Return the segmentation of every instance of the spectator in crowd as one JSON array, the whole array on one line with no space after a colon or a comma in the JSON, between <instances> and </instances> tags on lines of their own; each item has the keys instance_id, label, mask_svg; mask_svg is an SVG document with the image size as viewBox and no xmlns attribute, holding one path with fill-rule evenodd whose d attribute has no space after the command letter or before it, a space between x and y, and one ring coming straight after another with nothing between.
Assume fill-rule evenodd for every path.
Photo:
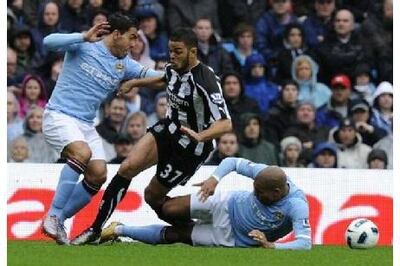
<instances>
[{"instance_id":1,"label":"spectator in crowd","mask_svg":"<svg viewBox=\"0 0 400 266\"><path fill-rule=\"evenodd\" d=\"M336 0L314 0L314 7L315 11L309 14L303 25L305 33L305 39L307 44L310 48L314 48L321 43L327 38L329 32L333 30L333 14L336 7Z\"/></svg>"},{"instance_id":2,"label":"spectator in crowd","mask_svg":"<svg viewBox=\"0 0 400 266\"><path fill-rule=\"evenodd\" d=\"M139 21L139 28L142 30L148 41L150 49L150 56L153 60L157 60L168 57L168 37L162 29L162 18L160 18L158 12L152 7L142 6L138 6L135 13Z\"/></svg>"},{"instance_id":3,"label":"spectator in crowd","mask_svg":"<svg viewBox=\"0 0 400 266\"><path fill-rule=\"evenodd\" d=\"M277 165L277 154L273 145L262 138L262 121L259 115L251 113L246 113L241 116L241 123L239 139L239 152L242 157L257 163L262 163L270 165Z\"/></svg>"},{"instance_id":4,"label":"spectator in crowd","mask_svg":"<svg viewBox=\"0 0 400 266\"><path fill-rule=\"evenodd\" d=\"M381 149L385 151L386 151L388 159L388 169L393 169L393 136L392 132L390 133L380 140L372 147L375 149Z\"/></svg>"},{"instance_id":5,"label":"spectator in crowd","mask_svg":"<svg viewBox=\"0 0 400 266\"><path fill-rule=\"evenodd\" d=\"M292 65L295 58L301 55L308 55L312 57L314 56L312 52L306 47L304 40L304 33L303 29L301 25L296 23L290 23L285 27L283 43L283 47L280 51L278 55L279 60L278 60L275 78L278 82L292 78Z\"/></svg>"},{"instance_id":6,"label":"spectator in crowd","mask_svg":"<svg viewBox=\"0 0 400 266\"><path fill-rule=\"evenodd\" d=\"M46 57L46 61L43 64L41 68L42 72L41 75L44 79L44 81L46 92L48 98L49 100L51 96L55 86L58 79L58 77L61 72L63 67L64 57L62 54L52 53Z\"/></svg>"},{"instance_id":7,"label":"spectator in crowd","mask_svg":"<svg viewBox=\"0 0 400 266\"><path fill-rule=\"evenodd\" d=\"M261 54L254 54L247 57L245 65L245 71L246 75L245 82L245 94L249 97L257 101L260 108L261 113L265 115L274 102L278 97L279 91L278 87L275 83L268 81L265 76L266 72L266 62Z\"/></svg>"},{"instance_id":8,"label":"spectator in crowd","mask_svg":"<svg viewBox=\"0 0 400 266\"><path fill-rule=\"evenodd\" d=\"M194 27L200 18L209 17L212 25L217 33L220 33L220 26L218 16L218 5L217 1L213 0L201 0L191 1L189 5L188 0L170 0L168 3L168 7L167 11L168 17L167 16L169 29L170 32L180 27Z\"/></svg>"},{"instance_id":9,"label":"spectator in crowd","mask_svg":"<svg viewBox=\"0 0 400 266\"><path fill-rule=\"evenodd\" d=\"M264 0L254 0L250 1L246 0L218 0L218 6L219 20L221 24L222 32L222 37L226 38L230 38L234 37L234 30L237 25L242 23L250 25L255 25L260 16L265 12L268 1Z\"/></svg>"},{"instance_id":10,"label":"spectator in crowd","mask_svg":"<svg viewBox=\"0 0 400 266\"><path fill-rule=\"evenodd\" d=\"M24 0L22 4L22 7L26 17L29 25L33 26L37 26L38 25L38 21L41 17L38 17L38 8L46 1L40 0ZM50 1L54 2L59 5L59 6L65 2L65 0L52 0Z\"/></svg>"},{"instance_id":11,"label":"spectator in crowd","mask_svg":"<svg viewBox=\"0 0 400 266\"><path fill-rule=\"evenodd\" d=\"M147 126L146 116L144 112L139 111L134 113L133 113L127 118L126 129L125 131L127 132L128 136L131 140L132 144L134 144L138 142L140 138L141 138L145 135L146 131L146 124Z\"/></svg>"},{"instance_id":12,"label":"spectator in crowd","mask_svg":"<svg viewBox=\"0 0 400 266\"><path fill-rule=\"evenodd\" d=\"M300 159L306 165L311 161L312 157L312 152L316 145L322 142L327 141L329 133L329 128L322 126L317 126L315 119L316 115L315 107L312 102L303 101L299 104L296 111L296 123L288 128L285 132L283 136L296 136L302 143L302 147L303 147Z\"/></svg>"},{"instance_id":13,"label":"spectator in crowd","mask_svg":"<svg viewBox=\"0 0 400 266\"><path fill-rule=\"evenodd\" d=\"M9 162L16 163L29 162L30 152L29 154L29 149L27 141L24 137L20 136L13 140L9 148L9 157L7 161Z\"/></svg>"},{"instance_id":14,"label":"spectator in crowd","mask_svg":"<svg viewBox=\"0 0 400 266\"><path fill-rule=\"evenodd\" d=\"M218 139L217 145L217 149L213 152L211 156L205 163L205 165L219 165L223 159L227 158L228 157L238 157L239 145L237 135L233 132L229 132L224 134Z\"/></svg>"},{"instance_id":15,"label":"spectator in crowd","mask_svg":"<svg viewBox=\"0 0 400 266\"><path fill-rule=\"evenodd\" d=\"M22 136L25 138L28 144L29 152L29 161L35 163L53 163L57 161L58 157L57 153L45 140L44 136L42 132L42 127L43 109L37 106L32 108L31 108L26 117L24 123L24 132Z\"/></svg>"},{"instance_id":16,"label":"spectator in crowd","mask_svg":"<svg viewBox=\"0 0 400 266\"><path fill-rule=\"evenodd\" d=\"M18 101L16 97L12 92L8 91L7 94L7 142L8 144L12 142L16 137L22 134L23 134L23 121L19 116L19 105Z\"/></svg>"},{"instance_id":17,"label":"spectator in crowd","mask_svg":"<svg viewBox=\"0 0 400 266\"><path fill-rule=\"evenodd\" d=\"M139 89L138 87L134 87L127 93L125 93L123 97L125 98L127 107L128 115L139 111L143 111L147 114L150 114L154 108L154 106L153 102L148 99L147 97L143 97L143 96L139 94Z\"/></svg>"},{"instance_id":18,"label":"spectator in crowd","mask_svg":"<svg viewBox=\"0 0 400 266\"><path fill-rule=\"evenodd\" d=\"M391 83L384 81L379 84L373 96L373 111L371 121L373 124L383 129L388 133L392 132L393 104L393 87Z\"/></svg>"},{"instance_id":19,"label":"spectator in crowd","mask_svg":"<svg viewBox=\"0 0 400 266\"><path fill-rule=\"evenodd\" d=\"M332 128L338 126L342 119L348 117L351 104L350 96L351 94L351 82L348 76L339 74L333 77L331 81L331 87L332 93L331 98L328 103L323 106L318 110L317 117L317 124L325 126Z\"/></svg>"},{"instance_id":20,"label":"spectator in crowd","mask_svg":"<svg viewBox=\"0 0 400 266\"><path fill-rule=\"evenodd\" d=\"M299 85L299 101L311 101L317 109L326 104L327 104L332 94L331 90L324 84L317 81L317 76L319 69L319 67L315 61L310 57L306 55L301 55L294 60L291 68L292 70L292 77Z\"/></svg>"},{"instance_id":21,"label":"spectator in crowd","mask_svg":"<svg viewBox=\"0 0 400 266\"><path fill-rule=\"evenodd\" d=\"M156 61L155 70L164 71L166 66L168 63L168 58L166 57L164 58L160 58L157 60Z\"/></svg>"},{"instance_id":22,"label":"spectator in crowd","mask_svg":"<svg viewBox=\"0 0 400 266\"><path fill-rule=\"evenodd\" d=\"M88 3L88 7L92 9L99 9L103 8L104 1L102 0L89 0Z\"/></svg>"},{"instance_id":23,"label":"spectator in crowd","mask_svg":"<svg viewBox=\"0 0 400 266\"><path fill-rule=\"evenodd\" d=\"M335 145L329 142L324 142L319 144L314 148L312 156L312 161L308 166L308 168L337 168L337 150Z\"/></svg>"},{"instance_id":24,"label":"spectator in crowd","mask_svg":"<svg viewBox=\"0 0 400 266\"><path fill-rule=\"evenodd\" d=\"M372 149L368 155L367 161L369 170L370 169L387 169L388 163L388 159L387 155L385 151L380 149Z\"/></svg>"},{"instance_id":25,"label":"spectator in crowd","mask_svg":"<svg viewBox=\"0 0 400 266\"><path fill-rule=\"evenodd\" d=\"M42 58L46 56L47 52L43 45L43 39L48 35L56 32L60 32L59 24L60 14L60 9L56 2L48 1L50 2L46 2L39 7L39 11L38 16L39 17L38 26L31 29L32 35L35 45L36 50Z\"/></svg>"},{"instance_id":26,"label":"spectator in crowd","mask_svg":"<svg viewBox=\"0 0 400 266\"><path fill-rule=\"evenodd\" d=\"M87 6L86 6L89 19L89 24L93 26L95 23L93 25L93 21L96 15L100 11L108 13L105 9L103 0L89 0ZM107 19L107 16L106 17Z\"/></svg>"},{"instance_id":27,"label":"spectator in crowd","mask_svg":"<svg viewBox=\"0 0 400 266\"><path fill-rule=\"evenodd\" d=\"M39 76L33 75L27 75L24 79L22 85L22 89L21 96L19 100L20 108L20 114L19 112L20 117L24 118L31 108L37 106L44 108L46 104L48 99L46 94L46 90L44 84L42 80Z\"/></svg>"},{"instance_id":28,"label":"spectator in crowd","mask_svg":"<svg viewBox=\"0 0 400 266\"><path fill-rule=\"evenodd\" d=\"M235 72L229 72L223 75L221 83L224 97L233 123L233 127L238 135L238 131L240 119L240 115L247 112L258 114L260 114L260 110L257 101L245 95L245 89L243 81L239 74Z\"/></svg>"},{"instance_id":29,"label":"spectator in crowd","mask_svg":"<svg viewBox=\"0 0 400 266\"><path fill-rule=\"evenodd\" d=\"M233 66L230 57L228 53L222 46L219 42L214 32L213 26L209 18L204 17L197 20L193 29L193 30L197 37L198 41L198 57L200 61L207 65L211 67L217 75L221 75L226 72L233 70Z\"/></svg>"},{"instance_id":30,"label":"spectator in crowd","mask_svg":"<svg viewBox=\"0 0 400 266\"><path fill-rule=\"evenodd\" d=\"M266 119L264 120L265 130L265 138L269 141L274 144L276 149L279 149L280 141L282 140L284 132L286 131L289 126L295 124L296 120L296 109L298 102L298 97L299 93L298 86L296 82L292 80L287 80L282 83L279 98L269 110Z\"/></svg>"},{"instance_id":31,"label":"spectator in crowd","mask_svg":"<svg viewBox=\"0 0 400 266\"><path fill-rule=\"evenodd\" d=\"M147 123L148 127L152 126L160 120L165 118L168 106L168 104L167 93L163 91L158 93L155 98L155 111L149 115L148 115L147 119Z\"/></svg>"},{"instance_id":32,"label":"spectator in crowd","mask_svg":"<svg viewBox=\"0 0 400 266\"><path fill-rule=\"evenodd\" d=\"M353 14L348 9L341 9L336 14L334 21L334 33L326 38L326 40L317 47L317 55L321 63L322 72L324 81L328 82L331 77L337 74L342 73L350 77L354 76L354 68L361 63L367 63L373 66L373 59L369 47L364 43L362 41L359 34L355 31L354 18Z\"/></svg>"},{"instance_id":33,"label":"spectator in crowd","mask_svg":"<svg viewBox=\"0 0 400 266\"><path fill-rule=\"evenodd\" d=\"M11 33L14 28L17 21L17 17L16 16L10 7L7 7L7 42L9 45L9 38L11 35Z\"/></svg>"},{"instance_id":34,"label":"spectator in crowd","mask_svg":"<svg viewBox=\"0 0 400 266\"><path fill-rule=\"evenodd\" d=\"M12 92L16 94L16 95L20 95L21 94L21 90L19 87L23 79L23 73L22 75L17 73L17 56L16 51L9 47L7 47L7 90Z\"/></svg>"},{"instance_id":35,"label":"spectator in crowd","mask_svg":"<svg viewBox=\"0 0 400 266\"><path fill-rule=\"evenodd\" d=\"M293 13L298 17L300 21L304 21L311 12L312 12L313 8L313 1L307 0L291 0L292 4L291 8Z\"/></svg>"},{"instance_id":36,"label":"spectator in crowd","mask_svg":"<svg viewBox=\"0 0 400 266\"><path fill-rule=\"evenodd\" d=\"M64 32L70 33L75 32L81 32L87 29L89 25L89 15L87 10L84 5L84 0L66 0L64 4L61 9L60 24L60 30Z\"/></svg>"},{"instance_id":37,"label":"spectator in crowd","mask_svg":"<svg viewBox=\"0 0 400 266\"><path fill-rule=\"evenodd\" d=\"M362 138L362 142L370 146L372 146L378 141L382 138L387 135L387 132L383 129L373 125L371 122L371 109L367 101L362 99L357 100L353 101L350 111L351 117L355 124L357 130L360 134Z\"/></svg>"},{"instance_id":38,"label":"spectator in crowd","mask_svg":"<svg viewBox=\"0 0 400 266\"><path fill-rule=\"evenodd\" d=\"M116 157L115 157L108 162L108 163L113 164L121 164L123 161L128 155L134 146L130 137L124 134L120 134L116 139L114 143L116 153Z\"/></svg>"},{"instance_id":39,"label":"spectator in crowd","mask_svg":"<svg viewBox=\"0 0 400 266\"><path fill-rule=\"evenodd\" d=\"M348 118L344 118L340 123L338 127L333 128L330 132L329 141L335 144L337 148L337 160L338 168L353 168L357 169L362 168L367 168L367 157L370 151L371 151L371 147L363 143L361 136L357 131L356 127L353 121Z\"/></svg>"},{"instance_id":40,"label":"spectator in crowd","mask_svg":"<svg viewBox=\"0 0 400 266\"><path fill-rule=\"evenodd\" d=\"M130 52L129 50L130 57L146 67L153 69L155 68L155 61L151 59L150 54L150 50L148 41L142 30L137 31L138 35L137 41L134 44L134 45L130 47Z\"/></svg>"},{"instance_id":41,"label":"spectator in crowd","mask_svg":"<svg viewBox=\"0 0 400 266\"><path fill-rule=\"evenodd\" d=\"M20 75L31 71L39 66L40 66L42 59L39 54L36 50L32 34L27 26L22 25L14 30L10 41L10 46L16 51L17 55L17 68L16 73Z\"/></svg>"},{"instance_id":42,"label":"spectator in crowd","mask_svg":"<svg viewBox=\"0 0 400 266\"><path fill-rule=\"evenodd\" d=\"M372 14L376 13L378 6L380 6L384 0L377 0L379 1L373 0L341 0L342 6L344 8L348 8L354 15L356 23L359 24L361 23Z\"/></svg>"},{"instance_id":43,"label":"spectator in crowd","mask_svg":"<svg viewBox=\"0 0 400 266\"><path fill-rule=\"evenodd\" d=\"M244 74L244 70L246 58L251 55L258 53L256 49L255 50L253 46L255 34L254 30L252 26L247 24L238 24L234 31L233 36L233 42L228 42L223 44L224 49L229 52L233 65L234 70L238 73Z\"/></svg>"},{"instance_id":44,"label":"spectator in crowd","mask_svg":"<svg viewBox=\"0 0 400 266\"><path fill-rule=\"evenodd\" d=\"M24 25L33 26L34 24L30 21L23 8L24 2L28 2L25 0L8 0L7 3L7 7L11 10L14 15L15 19L15 22L17 26Z\"/></svg>"},{"instance_id":45,"label":"spectator in crowd","mask_svg":"<svg viewBox=\"0 0 400 266\"><path fill-rule=\"evenodd\" d=\"M105 116L103 120L96 126L96 130L102 139L105 153L106 161L108 161L115 157L116 155L114 147L114 143L117 138L122 131L127 113L126 101L122 98L118 97L114 97L106 103L105 108Z\"/></svg>"},{"instance_id":46,"label":"spectator in crowd","mask_svg":"<svg viewBox=\"0 0 400 266\"><path fill-rule=\"evenodd\" d=\"M350 97L353 99L364 99L371 105L372 105L372 101L373 95L376 90L376 86L372 83L371 70L368 64L360 64L355 68L354 73L354 79L353 77L354 83L354 88L353 95Z\"/></svg>"},{"instance_id":47,"label":"spectator in crowd","mask_svg":"<svg viewBox=\"0 0 400 266\"><path fill-rule=\"evenodd\" d=\"M265 59L268 63L277 56L278 52L282 47L284 30L286 25L297 21L297 18L291 14L291 0L271 0L272 9L268 11L263 14L259 19L256 24L256 47L263 55Z\"/></svg>"},{"instance_id":48,"label":"spectator in crowd","mask_svg":"<svg viewBox=\"0 0 400 266\"><path fill-rule=\"evenodd\" d=\"M117 3L117 9L116 11L121 13L129 17L133 17L136 6L136 1L134 0L118 0Z\"/></svg>"},{"instance_id":49,"label":"spectator in crowd","mask_svg":"<svg viewBox=\"0 0 400 266\"><path fill-rule=\"evenodd\" d=\"M90 26L93 26L100 23L105 22L107 21L109 13L105 10L101 9L96 9L92 11L91 12L89 16L90 19L89 20Z\"/></svg>"},{"instance_id":50,"label":"spectator in crowd","mask_svg":"<svg viewBox=\"0 0 400 266\"><path fill-rule=\"evenodd\" d=\"M280 158L280 166L285 167L304 167L304 166L300 161L300 156L302 148L302 144L298 138L293 136L290 136L283 139L282 140L280 144L280 151L281 149Z\"/></svg>"}]
</instances>

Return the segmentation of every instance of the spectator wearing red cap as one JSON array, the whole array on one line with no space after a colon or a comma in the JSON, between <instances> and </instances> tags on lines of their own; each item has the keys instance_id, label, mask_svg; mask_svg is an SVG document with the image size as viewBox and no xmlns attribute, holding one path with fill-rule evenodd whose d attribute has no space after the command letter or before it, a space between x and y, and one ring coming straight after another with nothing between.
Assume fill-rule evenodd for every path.
<instances>
[{"instance_id":1,"label":"spectator wearing red cap","mask_svg":"<svg viewBox=\"0 0 400 266\"><path fill-rule=\"evenodd\" d=\"M317 113L317 124L326 126L330 128L335 127L339 125L340 121L348 116L351 103L350 97L351 93L351 82L348 76L340 74L333 77L331 81L331 86L332 94L330 99L328 103L320 108Z\"/></svg>"}]
</instances>

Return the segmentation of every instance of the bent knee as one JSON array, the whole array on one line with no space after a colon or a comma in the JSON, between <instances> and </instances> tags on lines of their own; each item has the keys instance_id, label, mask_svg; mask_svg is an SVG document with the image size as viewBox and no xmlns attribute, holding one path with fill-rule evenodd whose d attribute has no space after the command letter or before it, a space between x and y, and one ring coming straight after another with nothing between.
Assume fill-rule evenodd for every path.
<instances>
[{"instance_id":1,"label":"bent knee","mask_svg":"<svg viewBox=\"0 0 400 266\"><path fill-rule=\"evenodd\" d=\"M77 141L70 144L66 146L62 153L63 156L67 158L74 159L75 159L87 165L92 155L90 148L86 142L81 141Z\"/></svg>"},{"instance_id":2,"label":"bent knee","mask_svg":"<svg viewBox=\"0 0 400 266\"><path fill-rule=\"evenodd\" d=\"M160 194L159 196L150 186L147 186L144 192L144 197L145 201L153 210L157 211L161 210L162 207L165 200L165 197L160 198Z\"/></svg>"},{"instance_id":3,"label":"bent knee","mask_svg":"<svg viewBox=\"0 0 400 266\"><path fill-rule=\"evenodd\" d=\"M85 177L89 182L100 185L106 182L107 176L107 170L106 165L104 161L99 160L97 161L90 161L88 165L87 169L85 173Z\"/></svg>"}]
</instances>

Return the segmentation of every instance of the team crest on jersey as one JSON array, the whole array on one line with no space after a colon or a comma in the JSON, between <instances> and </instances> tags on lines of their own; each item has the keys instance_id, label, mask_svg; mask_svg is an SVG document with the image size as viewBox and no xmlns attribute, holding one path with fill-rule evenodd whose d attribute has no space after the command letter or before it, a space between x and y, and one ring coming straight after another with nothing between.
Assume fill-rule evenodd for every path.
<instances>
[{"instance_id":1,"label":"team crest on jersey","mask_svg":"<svg viewBox=\"0 0 400 266\"><path fill-rule=\"evenodd\" d=\"M274 213L274 218L277 220L282 221L284 218L284 214L281 212L279 211Z\"/></svg>"},{"instance_id":2,"label":"team crest on jersey","mask_svg":"<svg viewBox=\"0 0 400 266\"><path fill-rule=\"evenodd\" d=\"M115 66L117 71L119 71L119 72L124 70L124 65L123 64L119 62L119 64L118 62Z\"/></svg>"}]
</instances>

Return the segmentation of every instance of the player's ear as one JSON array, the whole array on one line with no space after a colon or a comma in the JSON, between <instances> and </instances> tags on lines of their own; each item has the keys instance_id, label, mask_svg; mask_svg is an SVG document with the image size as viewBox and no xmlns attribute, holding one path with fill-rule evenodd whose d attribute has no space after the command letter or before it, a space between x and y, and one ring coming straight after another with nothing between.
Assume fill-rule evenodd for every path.
<instances>
[{"instance_id":1,"label":"player's ear","mask_svg":"<svg viewBox=\"0 0 400 266\"><path fill-rule=\"evenodd\" d=\"M197 47L192 47L189 49L189 53L192 55L197 57Z\"/></svg>"},{"instance_id":2,"label":"player's ear","mask_svg":"<svg viewBox=\"0 0 400 266\"><path fill-rule=\"evenodd\" d=\"M121 32L117 30L115 30L112 32L113 38L114 40L120 38L121 36Z\"/></svg>"}]
</instances>

